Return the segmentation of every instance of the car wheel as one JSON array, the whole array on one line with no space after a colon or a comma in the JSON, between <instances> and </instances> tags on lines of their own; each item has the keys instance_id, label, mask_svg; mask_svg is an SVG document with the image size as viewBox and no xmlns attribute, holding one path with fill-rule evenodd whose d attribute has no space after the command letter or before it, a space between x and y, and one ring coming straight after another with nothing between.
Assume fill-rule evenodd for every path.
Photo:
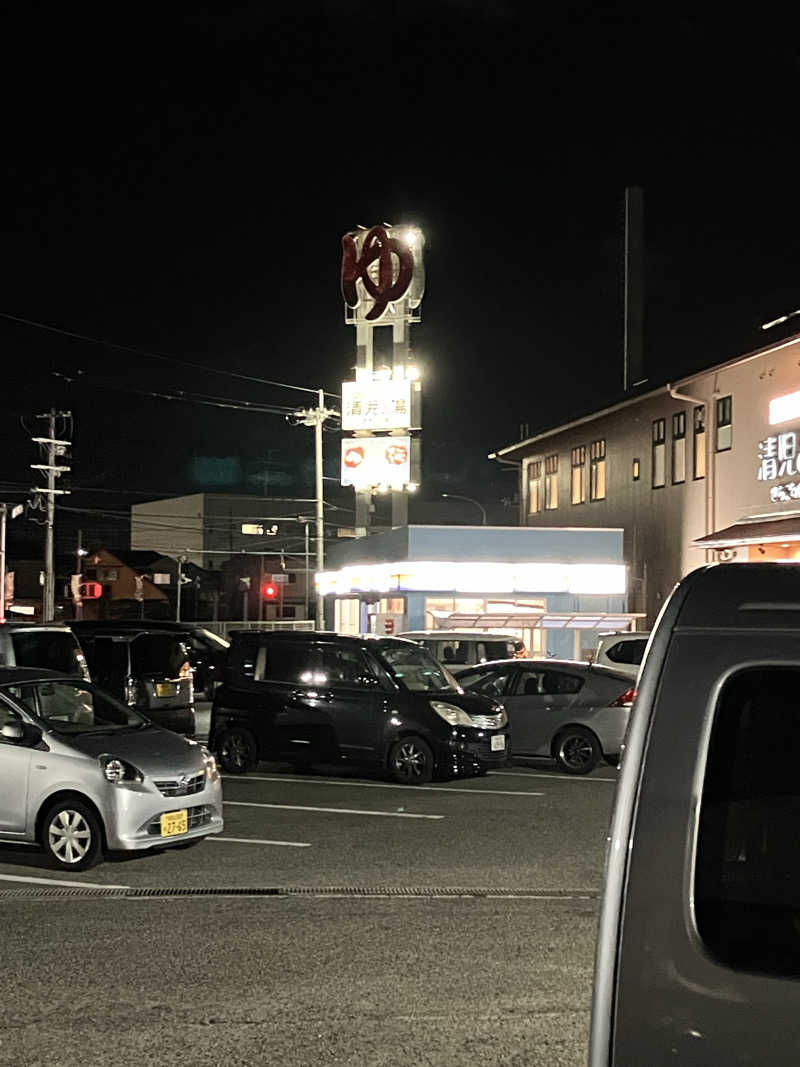
<instances>
[{"instance_id":1,"label":"car wheel","mask_svg":"<svg viewBox=\"0 0 800 1067\"><path fill-rule=\"evenodd\" d=\"M257 750L255 740L250 732L242 728L234 727L223 731L217 742L217 747L220 764L225 772L232 774L243 774L253 769L258 761Z\"/></svg>"},{"instance_id":2,"label":"car wheel","mask_svg":"<svg viewBox=\"0 0 800 1067\"><path fill-rule=\"evenodd\" d=\"M602 755L601 747L595 735L588 729L578 726L565 728L556 738L553 746L555 759L565 773L577 775L588 773L596 767Z\"/></svg>"},{"instance_id":3,"label":"car wheel","mask_svg":"<svg viewBox=\"0 0 800 1067\"><path fill-rule=\"evenodd\" d=\"M422 738L412 735L398 740L392 745L389 756L389 770L394 781L404 784L421 785L428 783L432 779L434 768L434 760L431 748Z\"/></svg>"},{"instance_id":4,"label":"car wheel","mask_svg":"<svg viewBox=\"0 0 800 1067\"><path fill-rule=\"evenodd\" d=\"M55 804L48 810L42 822L41 842L53 865L61 870L78 871L89 869L97 863L102 849L102 830L98 817L88 805L76 799L66 799Z\"/></svg>"}]
</instances>

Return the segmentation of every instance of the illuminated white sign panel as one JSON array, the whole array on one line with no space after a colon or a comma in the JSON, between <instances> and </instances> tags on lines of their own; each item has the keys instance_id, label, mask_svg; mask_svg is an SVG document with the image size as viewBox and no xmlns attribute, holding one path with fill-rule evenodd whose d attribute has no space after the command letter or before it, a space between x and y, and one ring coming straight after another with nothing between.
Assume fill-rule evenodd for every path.
<instances>
[{"instance_id":1,"label":"illuminated white sign panel","mask_svg":"<svg viewBox=\"0 0 800 1067\"><path fill-rule=\"evenodd\" d=\"M800 474L800 457L798 453L798 440L796 431L786 431L779 434L769 436L760 442L758 447L759 459L758 480L765 481L774 481L780 478Z\"/></svg>"},{"instance_id":2,"label":"illuminated white sign panel","mask_svg":"<svg viewBox=\"0 0 800 1067\"><path fill-rule=\"evenodd\" d=\"M357 490L383 487L400 490L411 482L411 438L407 436L392 437L371 437L346 439L342 441L341 462L341 485L353 485Z\"/></svg>"},{"instance_id":3,"label":"illuminated white sign panel","mask_svg":"<svg viewBox=\"0 0 800 1067\"><path fill-rule=\"evenodd\" d=\"M347 382L342 383L342 429L346 431L411 429L412 425L411 406L412 381L390 379L382 380Z\"/></svg>"},{"instance_id":4,"label":"illuminated white sign panel","mask_svg":"<svg viewBox=\"0 0 800 1067\"><path fill-rule=\"evenodd\" d=\"M769 420L771 426L792 420L800 420L800 390L796 392L772 399L769 404Z\"/></svg>"},{"instance_id":5,"label":"illuminated white sign panel","mask_svg":"<svg viewBox=\"0 0 800 1067\"><path fill-rule=\"evenodd\" d=\"M346 567L338 571L316 574L316 586L321 595L346 595L362 592L430 591L464 593L569 593L575 595L623 596L626 592L626 567L618 564L483 563L476 562L403 561Z\"/></svg>"}]
</instances>

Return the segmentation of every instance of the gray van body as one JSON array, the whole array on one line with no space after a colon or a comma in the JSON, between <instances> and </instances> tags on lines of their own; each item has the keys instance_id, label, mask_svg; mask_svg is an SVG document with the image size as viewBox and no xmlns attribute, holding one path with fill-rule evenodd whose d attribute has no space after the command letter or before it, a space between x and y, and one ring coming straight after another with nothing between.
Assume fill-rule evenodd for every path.
<instances>
[{"instance_id":1,"label":"gray van body","mask_svg":"<svg viewBox=\"0 0 800 1067\"><path fill-rule=\"evenodd\" d=\"M790 687L800 680L800 568L793 564L723 564L700 569L681 582L665 605L648 646L629 727L607 849L605 890L599 926L589 1061L591 1067L680 1064L684 1067L797 1064L800 1059L800 868L800 769L794 759L800 734ZM757 721L771 722L774 702L760 702L758 690L739 719L732 719L726 695L745 675L762 680L779 676L788 696L778 710L789 730L765 746ZM718 742L727 723L746 719L751 733L737 735L738 748L720 749ZM755 914L762 914L777 950L773 961L753 933L759 929ZM735 782L731 794L720 799L719 780ZM724 923L732 907L741 924ZM714 856L706 841L722 842ZM716 889L708 897L709 871ZM774 937L775 929L786 932L785 941ZM741 959L732 963L727 948Z\"/></svg>"}]
</instances>

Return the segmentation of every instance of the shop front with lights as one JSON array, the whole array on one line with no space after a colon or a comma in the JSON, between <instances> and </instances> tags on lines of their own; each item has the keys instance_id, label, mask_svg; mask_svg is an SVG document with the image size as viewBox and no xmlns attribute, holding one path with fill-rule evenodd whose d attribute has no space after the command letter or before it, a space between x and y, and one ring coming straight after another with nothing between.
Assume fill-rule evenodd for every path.
<instances>
[{"instance_id":1,"label":"shop front with lights","mask_svg":"<svg viewBox=\"0 0 800 1067\"><path fill-rule=\"evenodd\" d=\"M522 639L530 655L585 659L596 646L599 633L636 628L638 616L628 611L627 571L623 561L623 532L615 529L542 529L518 527L408 526L336 546L328 552L327 569L316 578L326 604L326 627L344 633L368 632L394 635L411 630L474 630L508 634Z\"/></svg>"}]
</instances>

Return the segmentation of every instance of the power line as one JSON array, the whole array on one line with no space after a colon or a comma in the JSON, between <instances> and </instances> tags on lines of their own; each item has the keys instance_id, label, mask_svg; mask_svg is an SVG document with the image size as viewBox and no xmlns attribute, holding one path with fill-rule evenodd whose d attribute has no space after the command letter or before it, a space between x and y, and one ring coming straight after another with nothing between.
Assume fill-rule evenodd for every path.
<instances>
[{"instance_id":1,"label":"power line","mask_svg":"<svg viewBox=\"0 0 800 1067\"><path fill-rule=\"evenodd\" d=\"M209 366L120 343L94 337L8 313L0 312L0 317L23 325L90 343L126 352L196 370L200 370L249 382L308 393L317 394L319 390L269 379L253 376ZM337 394L326 393L327 396L337 397Z\"/></svg>"}]
</instances>

